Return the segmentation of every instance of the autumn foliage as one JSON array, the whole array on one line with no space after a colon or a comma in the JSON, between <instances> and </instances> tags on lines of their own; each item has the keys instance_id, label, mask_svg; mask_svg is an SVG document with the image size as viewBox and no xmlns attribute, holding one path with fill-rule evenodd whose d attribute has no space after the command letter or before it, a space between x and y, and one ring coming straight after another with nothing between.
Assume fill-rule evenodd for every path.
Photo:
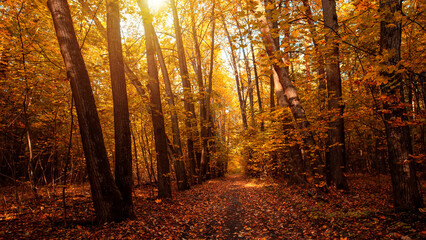
<instances>
[{"instance_id":1,"label":"autumn foliage","mask_svg":"<svg viewBox=\"0 0 426 240\"><path fill-rule=\"evenodd\" d=\"M123 0L54 0L44 1L6 0L0 2L0 183L2 208L0 212L0 236L75 238L105 238L110 230L116 238L244 238L248 239L303 238L426 238L423 230L426 139L425 133L426 113L426 50L424 1L246 0L242 1L200 0L135 1ZM95 223L109 223L102 227Z\"/></svg>"}]
</instances>

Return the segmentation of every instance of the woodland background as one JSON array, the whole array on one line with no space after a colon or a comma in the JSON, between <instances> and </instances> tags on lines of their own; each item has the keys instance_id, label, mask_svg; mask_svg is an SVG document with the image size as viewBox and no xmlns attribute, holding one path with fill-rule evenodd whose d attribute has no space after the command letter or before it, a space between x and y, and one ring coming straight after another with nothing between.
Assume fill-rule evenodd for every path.
<instances>
[{"instance_id":1,"label":"woodland background","mask_svg":"<svg viewBox=\"0 0 426 240\"><path fill-rule=\"evenodd\" d=\"M115 179L122 196L126 200L116 169L122 163L117 153L127 152L131 171L122 175L130 188L130 206L132 189L154 186L159 198L168 199L177 190L183 190L212 178L223 177L226 172L241 173L253 177L271 177L307 189L314 188L320 194L337 191L356 191L355 182L346 181L354 176L383 177L394 189L388 193L396 210L424 213L422 186L424 182L426 143L425 129L426 75L425 0L391 1L321 1L315 0L261 1L202 1L182 0L148 8L153 2L124 0L120 1L74 0L68 2L77 42L87 70L95 102L108 164L98 166L116 174ZM91 170L87 168L88 157L84 147L73 91L70 86L73 78L69 66L65 66L51 12L44 1L28 1L2 0L0 7L0 183L3 188L4 215L20 212L24 204L24 190L30 199L46 197L43 189L63 189L64 200L66 190L90 182ZM117 114L112 85L113 66L120 66L128 102L128 114ZM127 146L126 151L116 149L118 132L114 122L120 116L128 119ZM123 60L115 64L111 63L113 37L108 15L116 22L115 43ZM97 209L95 214L100 222L114 220L115 216L101 218ZM153 83L158 85L158 92L153 91ZM51 10L56 0L49 0ZM16 209L10 210L12 202Z\"/></svg>"}]
</instances>

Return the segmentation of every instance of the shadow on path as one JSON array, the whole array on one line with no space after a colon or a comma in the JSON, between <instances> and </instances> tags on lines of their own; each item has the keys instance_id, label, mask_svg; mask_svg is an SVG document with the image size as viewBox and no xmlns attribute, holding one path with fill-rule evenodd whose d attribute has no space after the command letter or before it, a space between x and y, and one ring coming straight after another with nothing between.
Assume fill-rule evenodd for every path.
<instances>
[{"instance_id":1,"label":"shadow on path","mask_svg":"<svg viewBox=\"0 0 426 240\"><path fill-rule=\"evenodd\" d=\"M224 217L225 219L225 235L228 239L232 239L236 238L241 237L240 232L242 231L245 214L243 208L241 207L241 203L239 199L241 192L242 192L241 185L235 183L230 185L222 195L222 196L227 204ZM241 180L241 177L237 176L234 176L230 179L233 181Z\"/></svg>"}]
</instances>

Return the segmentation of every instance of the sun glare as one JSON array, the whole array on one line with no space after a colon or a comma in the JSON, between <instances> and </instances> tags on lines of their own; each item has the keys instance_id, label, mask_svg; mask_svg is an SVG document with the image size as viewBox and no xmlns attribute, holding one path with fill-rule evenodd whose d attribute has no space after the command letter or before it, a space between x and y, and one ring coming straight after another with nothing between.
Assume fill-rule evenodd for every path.
<instances>
[{"instance_id":1,"label":"sun glare","mask_svg":"<svg viewBox=\"0 0 426 240\"><path fill-rule=\"evenodd\" d=\"M166 4L167 0L148 0L148 4L150 9L153 11L157 11L161 9L161 8L166 6Z\"/></svg>"}]
</instances>

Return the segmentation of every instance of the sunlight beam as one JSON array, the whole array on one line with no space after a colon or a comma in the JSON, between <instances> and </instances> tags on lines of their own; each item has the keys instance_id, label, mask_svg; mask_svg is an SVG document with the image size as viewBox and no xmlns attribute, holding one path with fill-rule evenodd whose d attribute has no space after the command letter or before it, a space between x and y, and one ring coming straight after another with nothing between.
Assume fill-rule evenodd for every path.
<instances>
[{"instance_id":1,"label":"sunlight beam","mask_svg":"<svg viewBox=\"0 0 426 240\"><path fill-rule=\"evenodd\" d=\"M165 7L167 3L168 0L148 0L148 4L150 9L152 10L150 11L157 11L163 7Z\"/></svg>"}]
</instances>

